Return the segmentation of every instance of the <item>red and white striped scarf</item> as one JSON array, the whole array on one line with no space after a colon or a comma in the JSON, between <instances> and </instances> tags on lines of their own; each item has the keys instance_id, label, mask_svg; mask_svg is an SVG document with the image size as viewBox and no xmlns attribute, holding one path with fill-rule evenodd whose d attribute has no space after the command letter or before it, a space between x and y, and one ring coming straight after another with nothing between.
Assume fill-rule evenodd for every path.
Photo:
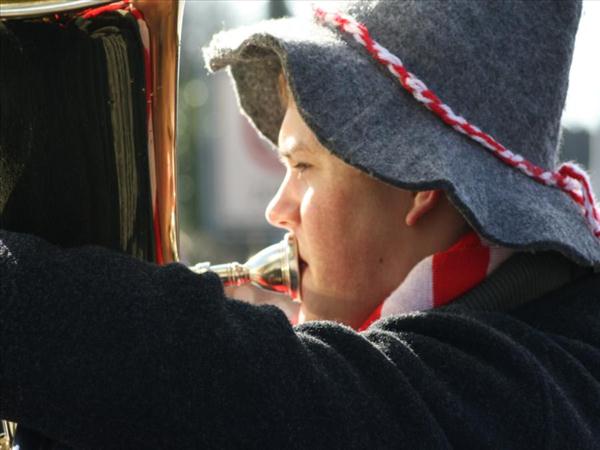
<instances>
[{"instance_id":1,"label":"red and white striped scarf","mask_svg":"<svg viewBox=\"0 0 600 450\"><path fill-rule=\"evenodd\" d=\"M480 283L514 252L513 250L493 245L483 240L474 232L470 232L448 249L425 258L414 267L397 289L392 292L373 312L357 331L362 331L366 329L375 321L381 318L397 314L425 310L442 306L448 304Z\"/></svg>"}]
</instances>

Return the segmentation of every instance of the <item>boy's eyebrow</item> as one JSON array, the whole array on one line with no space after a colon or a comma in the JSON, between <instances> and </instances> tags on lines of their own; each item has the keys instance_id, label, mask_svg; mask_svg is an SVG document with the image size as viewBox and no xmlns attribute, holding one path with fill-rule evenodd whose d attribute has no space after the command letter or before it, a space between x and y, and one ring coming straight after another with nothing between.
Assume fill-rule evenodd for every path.
<instances>
[{"instance_id":1,"label":"boy's eyebrow","mask_svg":"<svg viewBox=\"0 0 600 450\"><path fill-rule=\"evenodd\" d=\"M291 145L287 146L283 145L287 148L281 150L281 146L277 148L278 152L280 158L284 158L288 159L292 157L295 153L302 152L313 153L313 149L305 145L301 142L293 140L295 141Z\"/></svg>"}]
</instances>

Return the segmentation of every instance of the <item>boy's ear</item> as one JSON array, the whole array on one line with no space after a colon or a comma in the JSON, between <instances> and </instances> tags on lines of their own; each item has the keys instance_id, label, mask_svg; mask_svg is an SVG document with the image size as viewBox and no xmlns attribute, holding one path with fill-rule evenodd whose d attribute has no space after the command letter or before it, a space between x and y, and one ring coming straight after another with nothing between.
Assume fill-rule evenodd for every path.
<instances>
[{"instance_id":1,"label":"boy's ear","mask_svg":"<svg viewBox=\"0 0 600 450\"><path fill-rule=\"evenodd\" d=\"M441 190L429 190L427 191L413 192L413 204L406 216L405 221L407 226L413 226L425 215L437 205L441 197Z\"/></svg>"}]
</instances>

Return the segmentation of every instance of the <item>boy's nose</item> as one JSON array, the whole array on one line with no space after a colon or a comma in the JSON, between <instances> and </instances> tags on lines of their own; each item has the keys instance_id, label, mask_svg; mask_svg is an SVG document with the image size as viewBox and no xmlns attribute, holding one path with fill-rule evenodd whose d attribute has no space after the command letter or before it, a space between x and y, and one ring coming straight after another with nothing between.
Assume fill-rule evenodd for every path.
<instances>
[{"instance_id":1,"label":"boy's nose","mask_svg":"<svg viewBox=\"0 0 600 450\"><path fill-rule=\"evenodd\" d=\"M274 197L272 198L267 207L265 213L266 219L270 225L292 231L299 223L299 202L292 193L287 179L282 183Z\"/></svg>"}]
</instances>

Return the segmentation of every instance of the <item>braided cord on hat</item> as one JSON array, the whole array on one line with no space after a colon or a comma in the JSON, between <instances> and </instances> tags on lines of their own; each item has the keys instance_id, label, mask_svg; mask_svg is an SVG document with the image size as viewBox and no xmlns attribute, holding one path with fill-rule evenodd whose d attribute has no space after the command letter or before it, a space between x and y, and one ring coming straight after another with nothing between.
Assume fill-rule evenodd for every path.
<instances>
[{"instance_id":1,"label":"braided cord on hat","mask_svg":"<svg viewBox=\"0 0 600 450\"><path fill-rule=\"evenodd\" d=\"M596 237L600 239L600 208L597 204L592 191L589 176L583 169L572 163L564 163L555 171L548 171L527 160L522 156L513 152L505 147L491 136L469 122L463 117L455 113L449 106L445 104L428 88L426 84L406 69L400 59L378 43L371 37L367 28L350 16L336 12L329 12L319 8L315 8L314 13L317 23L329 26L349 34L359 43L364 46L374 59L385 66L399 81L403 88L445 123L483 146L504 163L518 170L534 180L544 185L559 188L570 196L579 206L592 232Z\"/></svg>"}]
</instances>

